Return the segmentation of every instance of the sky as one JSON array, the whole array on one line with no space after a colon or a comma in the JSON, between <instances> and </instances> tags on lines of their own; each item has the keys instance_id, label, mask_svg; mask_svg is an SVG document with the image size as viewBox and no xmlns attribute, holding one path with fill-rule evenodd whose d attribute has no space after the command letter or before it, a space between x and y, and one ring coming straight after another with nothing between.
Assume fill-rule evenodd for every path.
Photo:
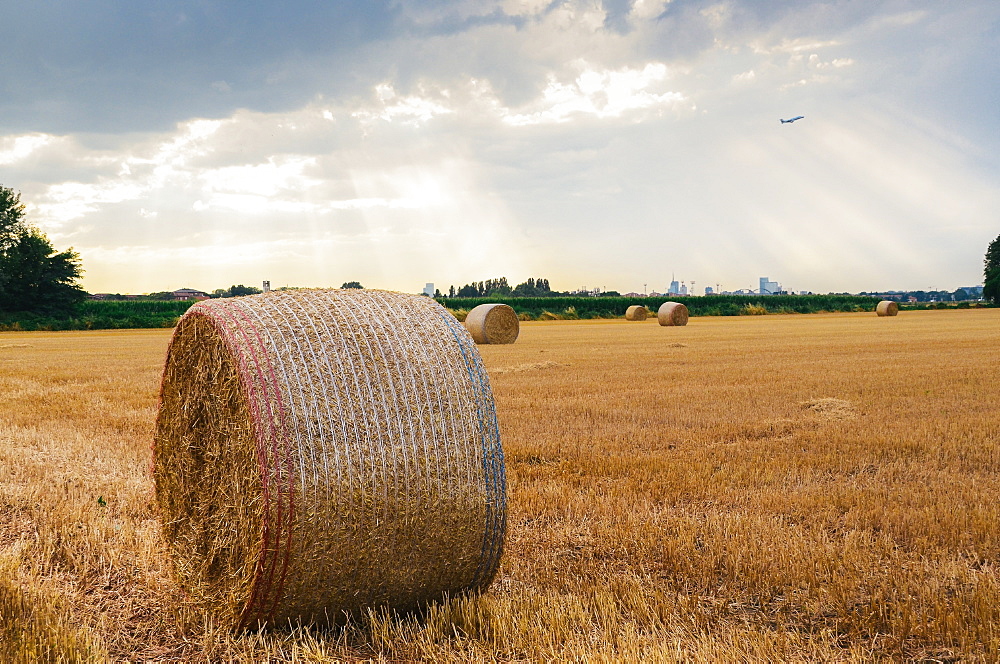
<instances>
[{"instance_id":1,"label":"sky","mask_svg":"<svg viewBox=\"0 0 1000 664\"><path fill-rule=\"evenodd\" d=\"M792 291L835 292L946 289L981 284L985 248L1000 232L1000 7L996 0L835 0L305 0L294 2L12 0L4 5L5 36L0 42L0 184L20 192L29 217L60 250L72 247L80 255L89 292L144 293L190 287L209 291L234 284L327 287L357 280L367 287L418 293L428 281L440 288L504 276L512 285L534 276L561 290L665 291L672 277L702 291L756 288L763 275Z\"/></svg>"}]
</instances>

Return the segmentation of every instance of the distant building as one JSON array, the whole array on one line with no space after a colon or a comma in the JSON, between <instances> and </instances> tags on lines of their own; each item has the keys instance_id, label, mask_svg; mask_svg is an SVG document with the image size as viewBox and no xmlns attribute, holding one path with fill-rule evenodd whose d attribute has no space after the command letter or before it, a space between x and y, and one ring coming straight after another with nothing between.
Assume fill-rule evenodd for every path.
<instances>
[{"instance_id":1,"label":"distant building","mask_svg":"<svg viewBox=\"0 0 1000 664\"><path fill-rule=\"evenodd\" d=\"M768 277L761 277L759 281L759 294L764 295L771 295L778 294L780 290L780 286L777 282L769 281Z\"/></svg>"},{"instance_id":2,"label":"distant building","mask_svg":"<svg viewBox=\"0 0 1000 664\"><path fill-rule=\"evenodd\" d=\"M706 286L705 289L705 295L710 295L714 294L714 289L710 286Z\"/></svg>"},{"instance_id":3,"label":"distant building","mask_svg":"<svg viewBox=\"0 0 1000 664\"><path fill-rule=\"evenodd\" d=\"M668 292L669 295L676 295L680 293L680 285L678 281L672 280L669 287Z\"/></svg>"},{"instance_id":4,"label":"distant building","mask_svg":"<svg viewBox=\"0 0 1000 664\"><path fill-rule=\"evenodd\" d=\"M678 294L683 295L688 295L688 288L685 283L680 286L680 289Z\"/></svg>"},{"instance_id":5,"label":"distant building","mask_svg":"<svg viewBox=\"0 0 1000 664\"><path fill-rule=\"evenodd\" d=\"M210 299L209 294L198 290L187 288L183 288L172 292L173 299L181 301L190 300L205 300Z\"/></svg>"},{"instance_id":6,"label":"distant building","mask_svg":"<svg viewBox=\"0 0 1000 664\"><path fill-rule=\"evenodd\" d=\"M624 297L631 297L629 298L636 297L643 297L643 295L635 292L629 292L624 295Z\"/></svg>"}]
</instances>

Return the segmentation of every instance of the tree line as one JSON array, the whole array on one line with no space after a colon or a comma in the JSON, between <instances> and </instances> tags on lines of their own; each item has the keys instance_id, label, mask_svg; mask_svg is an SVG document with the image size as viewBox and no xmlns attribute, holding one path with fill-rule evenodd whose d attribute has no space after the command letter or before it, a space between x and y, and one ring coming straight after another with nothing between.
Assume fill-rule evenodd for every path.
<instances>
[{"instance_id":1,"label":"tree line","mask_svg":"<svg viewBox=\"0 0 1000 664\"><path fill-rule=\"evenodd\" d=\"M889 299L904 303L912 300L920 303L953 301L957 302L978 300L983 297L983 287L970 287L968 288L959 288L953 291L943 290L926 290L879 292L861 292L860 295L867 295L884 299Z\"/></svg>"},{"instance_id":2,"label":"tree line","mask_svg":"<svg viewBox=\"0 0 1000 664\"><path fill-rule=\"evenodd\" d=\"M484 297L488 296L511 297L546 297L561 294L550 289L549 280L544 278L529 278L513 287L510 286L506 277L500 277L463 285L456 290L454 286L450 286L447 297ZM434 296L439 297L444 296L437 292Z\"/></svg>"},{"instance_id":3,"label":"tree line","mask_svg":"<svg viewBox=\"0 0 1000 664\"><path fill-rule=\"evenodd\" d=\"M21 320L79 320L81 316L93 316L94 312L83 313L89 296L79 283L84 271L78 254L72 247L59 252L40 229L28 222L20 193L0 184L0 327L9 327ZM449 308L461 307L459 299L472 300L479 298L550 298L573 295L552 290L548 278L530 278L512 287L504 276L463 285L459 288L450 285L447 296L437 291L434 296L450 299ZM984 261L984 283L981 296L988 301L1000 305L1000 235L988 245ZM962 300L975 298L975 294L960 289L956 291L898 293L885 295L908 299L911 295L919 302L930 300ZM260 293L260 289L240 284L213 291L211 297L232 297ZM716 297L705 299L705 306L718 307L718 314L727 315L733 307L746 306L741 302L724 302ZM616 311L624 302L608 302L606 306L594 308L594 313L599 315ZM162 292L140 297L147 300L173 299L172 293ZM769 296L767 306L798 307L792 301L780 304ZM343 283L342 288L363 288L358 281ZM600 294L614 300L619 293L610 291ZM825 309L829 303L814 302Z\"/></svg>"}]
</instances>

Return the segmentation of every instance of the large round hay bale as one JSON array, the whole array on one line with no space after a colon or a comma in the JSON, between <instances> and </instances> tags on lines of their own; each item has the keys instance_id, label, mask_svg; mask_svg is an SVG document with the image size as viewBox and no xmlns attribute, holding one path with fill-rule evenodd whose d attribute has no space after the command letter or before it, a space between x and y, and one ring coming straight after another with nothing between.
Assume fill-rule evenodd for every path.
<instances>
[{"instance_id":1,"label":"large round hay bale","mask_svg":"<svg viewBox=\"0 0 1000 664\"><path fill-rule=\"evenodd\" d=\"M519 333L519 319L514 309L505 304L492 303L478 305L471 310L466 317L464 324L477 344L510 344L515 342Z\"/></svg>"},{"instance_id":2,"label":"large round hay bale","mask_svg":"<svg viewBox=\"0 0 1000 664\"><path fill-rule=\"evenodd\" d=\"M430 298L381 291L347 290L273 292L255 296L204 301L193 306L179 321L170 344L163 376L154 445L155 492L178 581L192 601L213 615L216 623L241 627L298 622L334 622L370 607L387 606L406 611L441 596L486 588L496 573L505 535L506 514L505 468L490 383L472 338L454 317Z\"/></svg>"},{"instance_id":3,"label":"large round hay bale","mask_svg":"<svg viewBox=\"0 0 1000 664\"><path fill-rule=\"evenodd\" d=\"M658 321L661 326L683 326L687 324L689 316L687 307L683 304L675 302L667 302L662 303L658 310Z\"/></svg>"},{"instance_id":4,"label":"large round hay bale","mask_svg":"<svg viewBox=\"0 0 1000 664\"><path fill-rule=\"evenodd\" d=\"M876 312L878 317L891 316L895 316L898 314L899 306L897 302L892 300L884 300L879 302L876 308Z\"/></svg>"},{"instance_id":5,"label":"large round hay bale","mask_svg":"<svg viewBox=\"0 0 1000 664\"><path fill-rule=\"evenodd\" d=\"M648 315L648 310L643 305L632 305L627 308L625 315L626 320L631 321L643 321L647 319Z\"/></svg>"}]
</instances>

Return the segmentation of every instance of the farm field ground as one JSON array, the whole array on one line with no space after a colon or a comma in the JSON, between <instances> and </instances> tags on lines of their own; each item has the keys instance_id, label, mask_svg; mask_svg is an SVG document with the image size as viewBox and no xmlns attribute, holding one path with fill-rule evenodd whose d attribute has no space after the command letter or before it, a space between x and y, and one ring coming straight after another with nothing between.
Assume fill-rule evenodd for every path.
<instances>
[{"instance_id":1,"label":"farm field ground","mask_svg":"<svg viewBox=\"0 0 1000 664\"><path fill-rule=\"evenodd\" d=\"M403 619L376 612L344 628L330 631L296 629L241 635L221 633L190 612L172 581L156 515L149 469L158 384L170 330L0 333L0 662L41 660L332 661L339 659L411 660L746 661L998 660L1000 650L1000 309L906 312L888 319L870 313L693 318L686 327L608 320L524 323L516 345L480 347L491 375L507 460L510 513L506 553L496 582L485 596L455 600Z\"/></svg>"}]
</instances>

